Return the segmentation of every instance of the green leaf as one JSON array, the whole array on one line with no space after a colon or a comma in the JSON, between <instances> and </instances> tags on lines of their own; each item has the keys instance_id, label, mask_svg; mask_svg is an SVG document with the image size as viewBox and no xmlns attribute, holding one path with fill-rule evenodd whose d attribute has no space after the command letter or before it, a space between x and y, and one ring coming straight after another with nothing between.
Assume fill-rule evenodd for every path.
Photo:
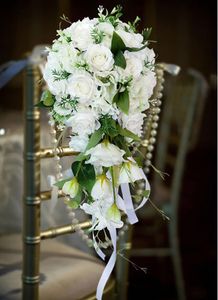
<instances>
[{"instance_id":1,"label":"green leaf","mask_svg":"<svg viewBox=\"0 0 218 300\"><path fill-rule=\"evenodd\" d=\"M113 138L118 135L118 132L116 122L112 117L105 115L107 116L103 116L100 120L102 130L104 133L105 134L111 137L112 138Z\"/></svg>"},{"instance_id":2,"label":"green leaf","mask_svg":"<svg viewBox=\"0 0 218 300\"><path fill-rule=\"evenodd\" d=\"M143 45L142 47L138 48L132 48L126 47L126 51L127 50L130 52L136 52L144 49L147 45Z\"/></svg>"},{"instance_id":3,"label":"green leaf","mask_svg":"<svg viewBox=\"0 0 218 300\"><path fill-rule=\"evenodd\" d=\"M124 56L122 51L120 49L114 56L115 65L116 65L124 69L126 68L126 60Z\"/></svg>"},{"instance_id":4,"label":"green leaf","mask_svg":"<svg viewBox=\"0 0 218 300\"><path fill-rule=\"evenodd\" d=\"M52 94L51 94L49 90L47 90L43 92L41 98L40 102L41 102L45 105L43 106L49 107L53 105L54 103L54 98Z\"/></svg>"},{"instance_id":5,"label":"green leaf","mask_svg":"<svg viewBox=\"0 0 218 300\"><path fill-rule=\"evenodd\" d=\"M124 150L126 154L125 153L126 157L132 156L132 155L130 151L126 141L125 142L124 136L120 135L117 135L114 139L114 141L113 139L115 145L119 147L119 148Z\"/></svg>"},{"instance_id":6,"label":"green leaf","mask_svg":"<svg viewBox=\"0 0 218 300\"><path fill-rule=\"evenodd\" d=\"M138 136L132 132L125 128L123 128L119 125L117 125L118 130L120 135L121 135L125 137L131 138L136 141L140 141L141 140L139 136ZM136 121L137 123L137 120Z\"/></svg>"},{"instance_id":7,"label":"green leaf","mask_svg":"<svg viewBox=\"0 0 218 300\"><path fill-rule=\"evenodd\" d=\"M137 162L138 166L142 167L143 165L143 158L139 156L138 157L134 157L134 160Z\"/></svg>"},{"instance_id":8,"label":"green leaf","mask_svg":"<svg viewBox=\"0 0 218 300\"><path fill-rule=\"evenodd\" d=\"M143 30L142 34L144 39L143 40L144 42L147 41L152 31L152 28L147 28Z\"/></svg>"},{"instance_id":9,"label":"green leaf","mask_svg":"<svg viewBox=\"0 0 218 300\"><path fill-rule=\"evenodd\" d=\"M75 175L76 177L77 175L78 183L90 193L91 193L92 188L95 183L96 178L95 173L95 171L93 165L89 164L85 164L84 161L80 162L77 161L72 164L72 170Z\"/></svg>"},{"instance_id":10,"label":"green leaf","mask_svg":"<svg viewBox=\"0 0 218 300\"><path fill-rule=\"evenodd\" d=\"M38 103L33 106L35 107L46 108L48 107L44 105L42 101L38 102Z\"/></svg>"},{"instance_id":11,"label":"green leaf","mask_svg":"<svg viewBox=\"0 0 218 300\"><path fill-rule=\"evenodd\" d=\"M103 134L103 131L101 127L99 129L92 134L90 138L87 146L85 151L89 150L90 148L94 147L99 143L102 138Z\"/></svg>"},{"instance_id":12,"label":"green leaf","mask_svg":"<svg viewBox=\"0 0 218 300\"><path fill-rule=\"evenodd\" d=\"M125 44L119 35L114 31L113 33L111 45L111 51L114 55L115 54L120 51L124 51L126 47Z\"/></svg>"},{"instance_id":13,"label":"green leaf","mask_svg":"<svg viewBox=\"0 0 218 300\"><path fill-rule=\"evenodd\" d=\"M64 184L68 181L69 181L73 178L68 178L63 180L62 180L55 183L54 186L56 186L60 189L62 189Z\"/></svg>"},{"instance_id":14,"label":"green leaf","mask_svg":"<svg viewBox=\"0 0 218 300\"><path fill-rule=\"evenodd\" d=\"M69 203L68 201L67 204L68 206L74 209L78 208L80 204L82 199L82 193L83 195L82 190L81 188L80 188L76 196L76 197L70 199Z\"/></svg>"},{"instance_id":15,"label":"green leaf","mask_svg":"<svg viewBox=\"0 0 218 300\"><path fill-rule=\"evenodd\" d=\"M129 110L129 94L127 90L123 91L125 92L119 92L114 96L113 101L114 102L116 103L118 108L126 114L128 114Z\"/></svg>"}]
</instances>

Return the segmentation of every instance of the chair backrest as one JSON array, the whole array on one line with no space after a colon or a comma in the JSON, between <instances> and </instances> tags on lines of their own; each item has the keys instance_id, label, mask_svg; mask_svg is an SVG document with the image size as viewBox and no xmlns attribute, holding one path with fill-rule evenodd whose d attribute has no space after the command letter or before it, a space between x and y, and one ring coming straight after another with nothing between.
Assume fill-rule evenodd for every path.
<instances>
[{"instance_id":1,"label":"chair backrest","mask_svg":"<svg viewBox=\"0 0 218 300\"><path fill-rule=\"evenodd\" d=\"M177 77L171 77L166 80L163 109L161 119L156 150L155 165L158 169L169 174L167 184L168 186L170 181L170 190L169 201L172 211L173 209L174 221L176 217L178 206L179 197L187 152L196 145L205 101L208 87L207 82L201 74L195 70L190 69L187 71L182 73ZM158 174L154 174L154 187L165 184Z\"/></svg>"}]
</instances>

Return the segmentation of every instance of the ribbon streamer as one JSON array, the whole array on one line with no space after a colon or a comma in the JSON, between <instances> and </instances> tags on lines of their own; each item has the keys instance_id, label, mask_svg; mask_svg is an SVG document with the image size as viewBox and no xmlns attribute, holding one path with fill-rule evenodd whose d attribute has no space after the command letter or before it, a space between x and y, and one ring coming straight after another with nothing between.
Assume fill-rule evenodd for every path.
<instances>
[{"instance_id":1,"label":"ribbon streamer","mask_svg":"<svg viewBox=\"0 0 218 300\"><path fill-rule=\"evenodd\" d=\"M98 284L97 289L96 296L97 300L101 300L102 298L104 288L111 274L116 262L116 238L117 240L116 230L113 226L109 226L106 228L108 228L110 235L113 247L113 252L102 274Z\"/></svg>"},{"instance_id":2,"label":"ribbon streamer","mask_svg":"<svg viewBox=\"0 0 218 300\"><path fill-rule=\"evenodd\" d=\"M134 224L138 222L138 219L135 213L135 209L134 208L130 191L128 183L125 183L121 184L121 189L124 201L126 208L126 213L128 217L130 224Z\"/></svg>"}]
</instances>

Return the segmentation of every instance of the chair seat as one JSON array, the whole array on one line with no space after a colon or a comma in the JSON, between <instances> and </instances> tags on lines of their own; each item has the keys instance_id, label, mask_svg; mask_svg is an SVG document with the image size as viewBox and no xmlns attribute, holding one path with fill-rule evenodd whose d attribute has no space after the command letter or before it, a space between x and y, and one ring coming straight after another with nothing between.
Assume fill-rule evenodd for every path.
<instances>
[{"instance_id":1,"label":"chair seat","mask_svg":"<svg viewBox=\"0 0 218 300\"><path fill-rule=\"evenodd\" d=\"M55 240L52 239L41 242L40 275L40 280L39 299L42 300L67 300L80 299L92 294L95 293L97 285L104 268L104 264L91 255L84 253L77 249L68 246ZM21 235L15 234L4 236L0 236L0 299L9 300L21 299L21 280L22 258L22 240Z\"/></svg>"}]
</instances>

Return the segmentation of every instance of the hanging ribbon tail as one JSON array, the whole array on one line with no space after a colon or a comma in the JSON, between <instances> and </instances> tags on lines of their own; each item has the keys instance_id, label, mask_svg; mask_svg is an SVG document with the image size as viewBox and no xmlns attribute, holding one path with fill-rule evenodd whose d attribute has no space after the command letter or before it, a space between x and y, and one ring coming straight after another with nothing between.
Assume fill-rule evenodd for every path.
<instances>
[{"instance_id":1,"label":"hanging ribbon tail","mask_svg":"<svg viewBox=\"0 0 218 300\"><path fill-rule=\"evenodd\" d=\"M144 197L140 204L139 205L135 210L136 211L144 206L147 201L149 197L151 188L150 189L150 185L145 174L144 173L142 169L140 169L141 173L142 176L145 181L145 186L146 190L147 190L149 191L148 196L148 197Z\"/></svg>"},{"instance_id":2,"label":"hanging ribbon tail","mask_svg":"<svg viewBox=\"0 0 218 300\"><path fill-rule=\"evenodd\" d=\"M133 204L133 203L128 183L125 183L121 184L121 189L122 193L126 208L126 213L128 217L129 222L130 224L134 224L138 222L138 218L137 218Z\"/></svg>"},{"instance_id":3,"label":"hanging ribbon tail","mask_svg":"<svg viewBox=\"0 0 218 300\"><path fill-rule=\"evenodd\" d=\"M101 300L103 294L104 288L112 272L116 262L116 240L117 236L116 233L116 229L112 226L108 227L113 247L113 252L102 274L98 284L97 289L96 296L97 300Z\"/></svg>"},{"instance_id":4,"label":"hanging ribbon tail","mask_svg":"<svg viewBox=\"0 0 218 300\"><path fill-rule=\"evenodd\" d=\"M94 230L92 235L93 237L93 244L96 252L102 260L105 260L105 255L98 245L96 239L95 240Z\"/></svg>"}]
</instances>

